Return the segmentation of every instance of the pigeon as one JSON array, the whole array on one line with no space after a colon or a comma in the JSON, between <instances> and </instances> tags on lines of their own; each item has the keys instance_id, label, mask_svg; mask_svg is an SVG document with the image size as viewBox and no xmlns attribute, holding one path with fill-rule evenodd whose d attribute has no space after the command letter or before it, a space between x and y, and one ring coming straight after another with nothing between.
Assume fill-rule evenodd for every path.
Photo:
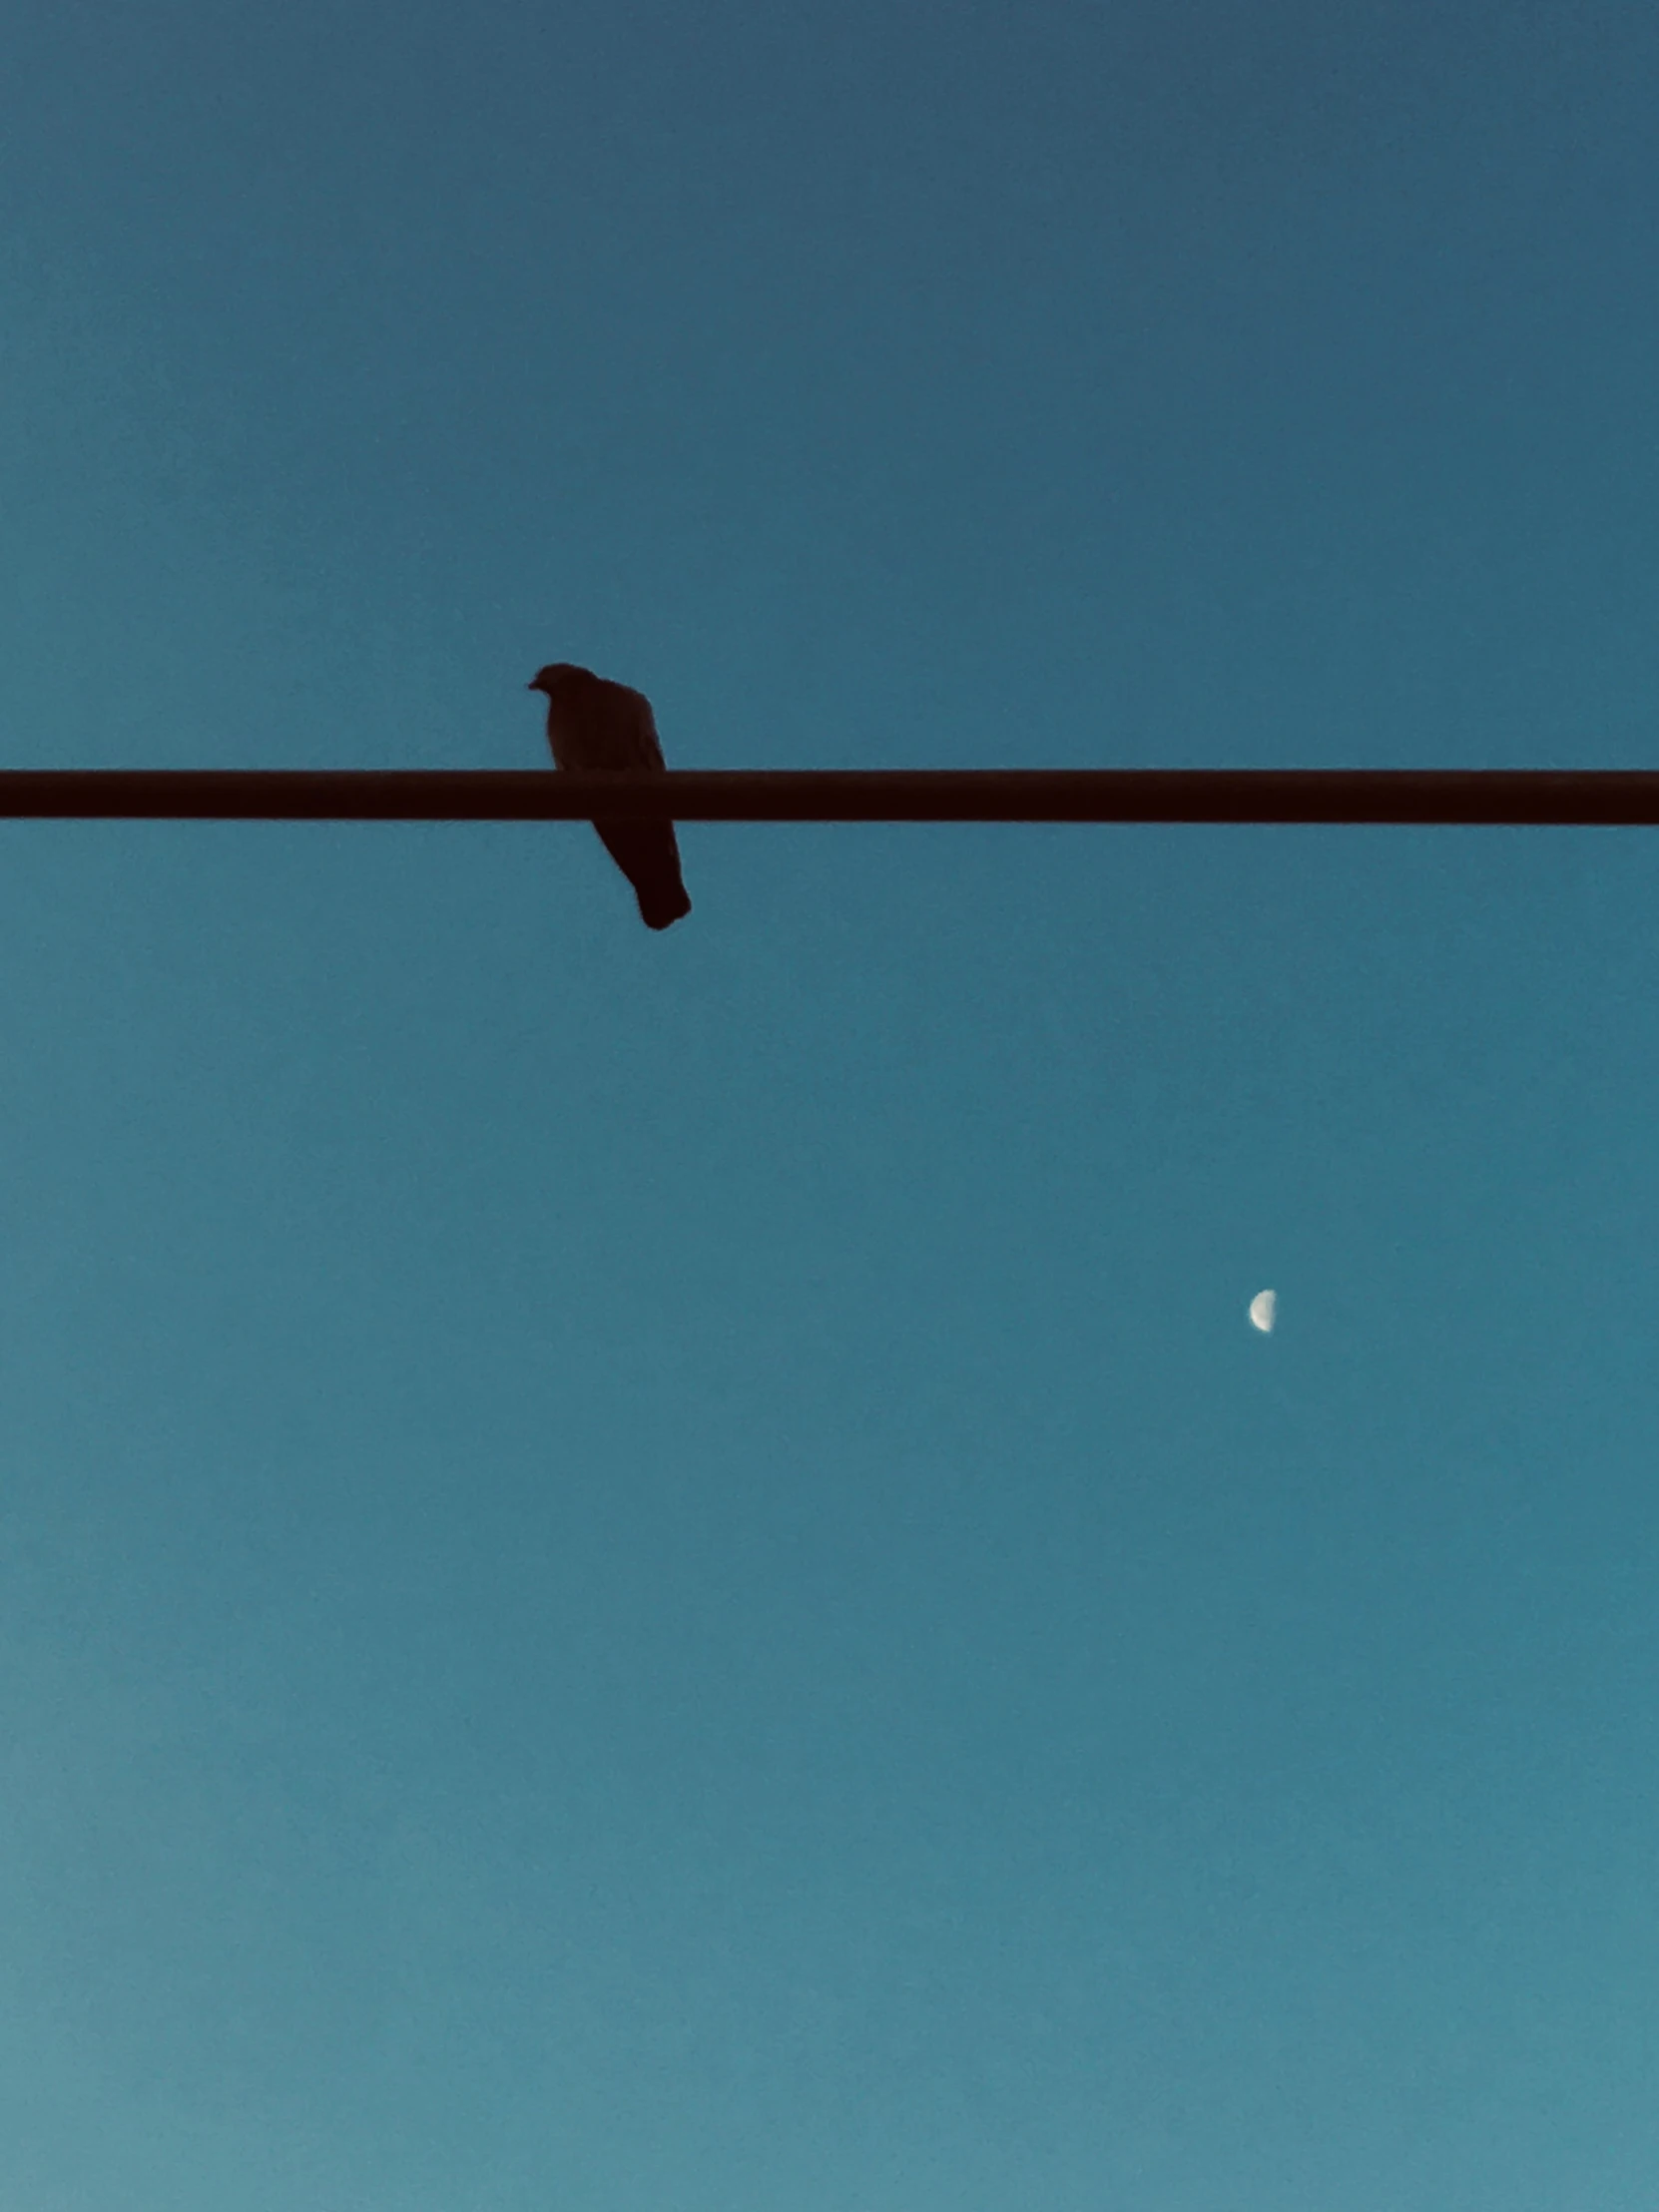
<instances>
[{"instance_id":1,"label":"pigeon","mask_svg":"<svg viewBox=\"0 0 1659 2212\"><path fill-rule=\"evenodd\" d=\"M547 737L556 767L568 771L663 773L665 762L649 701L640 693L573 664L557 663L543 667L527 687L547 695ZM643 920L653 930L664 930L692 910L684 884L674 825L670 821L596 820L595 830L635 891Z\"/></svg>"}]
</instances>

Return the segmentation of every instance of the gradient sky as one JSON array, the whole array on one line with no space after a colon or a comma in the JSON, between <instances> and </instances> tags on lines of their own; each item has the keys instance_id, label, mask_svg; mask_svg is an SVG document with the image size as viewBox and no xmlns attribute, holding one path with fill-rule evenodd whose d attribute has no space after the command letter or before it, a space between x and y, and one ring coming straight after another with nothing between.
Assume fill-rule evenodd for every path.
<instances>
[{"instance_id":1,"label":"gradient sky","mask_svg":"<svg viewBox=\"0 0 1659 2212\"><path fill-rule=\"evenodd\" d=\"M1645 832L696 827L681 832L695 914L655 938L585 827L0 826L0 2208L51 2212L1651 2212L1659 2182L1659 839ZM0 42L0 758L6 766L534 766L545 759L531 672L567 657L649 693L672 765L1659 765L1659 16L1636 0L891 4L13 0Z\"/></svg>"}]
</instances>

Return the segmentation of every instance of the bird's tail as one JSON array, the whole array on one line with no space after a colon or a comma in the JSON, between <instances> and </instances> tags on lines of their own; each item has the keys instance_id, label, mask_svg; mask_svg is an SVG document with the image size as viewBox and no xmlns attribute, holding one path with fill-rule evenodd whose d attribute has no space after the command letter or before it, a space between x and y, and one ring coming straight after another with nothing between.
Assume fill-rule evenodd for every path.
<instances>
[{"instance_id":1,"label":"bird's tail","mask_svg":"<svg viewBox=\"0 0 1659 2212\"><path fill-rule=\"evenodd\" d=\"M655 930L665 929L692 911L692 903L682 881L670 887L654 886L650 892L636 885L640 913L647 926Z\"/></svg>"},{"instance_id":2,"label":"bird's tail","mask_svg":"<svg viewBox=\"0 0 1659 2212\"><path fill-rule=\"evenodd\" d=\"M691 911L691 902L683 881L677 840L672 823L595 822L596 831L635 890L642 919L653 930L664 930Z\"/></svg>"}]
</instances>

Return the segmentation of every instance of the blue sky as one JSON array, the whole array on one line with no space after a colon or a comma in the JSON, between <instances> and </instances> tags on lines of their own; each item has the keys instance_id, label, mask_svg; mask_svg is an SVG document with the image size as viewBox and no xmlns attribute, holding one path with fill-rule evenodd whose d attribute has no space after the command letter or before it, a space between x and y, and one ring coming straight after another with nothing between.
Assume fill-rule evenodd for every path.
<instances>
[{"instance_id":1,"label":"blue sky","mask_svg":"<svg viewBox=\"0 0 1659 2212\"><path fill-rule=\"evenodd\" d=\"M11 825L0 846L0 2199L27 2212L1649 2212L1659 2163L1658 900L1652 840L1620 833L692 826L681 833L694 915L653 938L589 831L572 828ZM1659 634L1656 20L1638 6L1088 7L204 6L17 0L0 55L0 754L8 766L530 766L545 758L530 673L567 657L648 692L673 765L1654 765ZM1281 1327L1256 1336L1245 1306L1273 1284Z\"/></svg>"}]
</instances>

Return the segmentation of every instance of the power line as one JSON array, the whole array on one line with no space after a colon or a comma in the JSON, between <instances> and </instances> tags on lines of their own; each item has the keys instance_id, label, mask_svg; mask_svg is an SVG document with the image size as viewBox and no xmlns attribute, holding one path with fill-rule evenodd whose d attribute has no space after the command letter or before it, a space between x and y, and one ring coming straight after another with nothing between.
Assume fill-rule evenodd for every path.
<instances>
[{"instance_id":1,"label":"power line","mask_svg":"<svg viewBox=\"0 0 1659 2212\"><path fill-rule=\"evenodd\" d=\"M1659 826L1659 772L1495 770L1084 770L675 771L649 776L537 771L379 771L0 770L0 819L75 819L544 822L601 818L720 822L1150 823L1527 826Z\"/></svg>"}]
</instances>

